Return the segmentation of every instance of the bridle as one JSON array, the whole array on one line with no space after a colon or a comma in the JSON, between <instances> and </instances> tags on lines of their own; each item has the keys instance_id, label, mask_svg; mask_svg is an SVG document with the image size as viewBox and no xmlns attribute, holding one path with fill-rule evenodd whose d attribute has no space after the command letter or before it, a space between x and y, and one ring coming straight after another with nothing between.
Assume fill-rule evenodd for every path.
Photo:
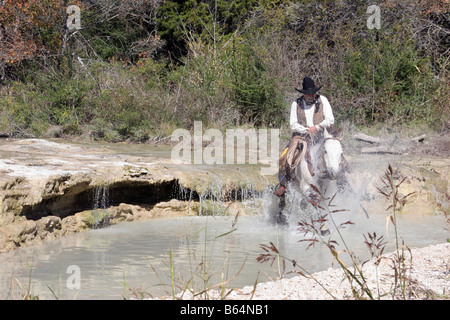
<instances>
[{"instance_id":1,"label":"bridle","mask_svg":"<svg viewBox=\"0 0 450 320\"><path fill-rule=\"evenodd\" d=\"M336 140L342 143L341 138L334 137L330 136L332 137L328 137L324 138L324 142L328 140Z\"/></svg>"},{"instance_id":2,"label":"bridle","mask_svg":"<svg viewBox=\"0 0 450 320\"><path fill-rule=\"evenodd\" d=\"M340 142L342 145L342 138L334 137L330 135L331 136L326 137L323 138L323 142L322 146L323 148L323 144L328 140L336 140ZM322 175L322 178L326 176L323 176L329 172L326 170L325 170L323 171L318 172L319 175ZM323 167L326 167L324 156L323 153L321 157ZM310 141L313 140L313 136L309 134ZM312 164L307 158L306 161L310 163L312 166ZM313 177L314 173L315 172L310 172Z\"/></svg>"},{"instance_id":3,"label":"bridle","mask_svg":"<svg viewBox=\"0 0 450 320\"><path fill-rule=\"evenodd\" d=\"M342 145L342 138L335 137L331 136L324 138L323 143L324 143L328 140L336 140L340 142ZM325 168L325 170L318 173L322 175L322 178L326 178L328 172ZM322 158L323 167L326 167L324 156L324 153L321 158Z\"/></svg>"}]
</instances>

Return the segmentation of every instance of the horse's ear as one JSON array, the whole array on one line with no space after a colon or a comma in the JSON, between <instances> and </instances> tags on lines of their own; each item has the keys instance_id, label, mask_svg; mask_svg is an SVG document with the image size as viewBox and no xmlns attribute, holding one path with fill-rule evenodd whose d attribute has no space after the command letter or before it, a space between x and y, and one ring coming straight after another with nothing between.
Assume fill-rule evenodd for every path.
<instances>
[{"instance_id":1,"label":"horse's ear","mask_svg":"<svg viewBox=\"0 0 450 320\"><path fill-rule=\"evenodd\" d=\"M335 127L333 125L330 129L331 135L336 138L340 140L342 140L343 136L344 136L343 129L339 127Z\"/></svg>"},{"instance_id":2,"label":"horse's ear","mask_svg":"<svg viewBox=\"0 0 450 320\"><path fill-rule=\"evenodd\" d=\"M342 128L338 128L336 132L336 137L340 140L342 140L344 136L344 130Z\"/></svg>"},{"instance_id":3,"label":"horse's ear","mask_svg":"<svg viewBox=\"0 0 450 320\"><path fill-rule=\"evenodd\" d=\"M328 131L327 128L324 128L324 138L327 138L331 136Z\"/></svg>"}]
</instances>

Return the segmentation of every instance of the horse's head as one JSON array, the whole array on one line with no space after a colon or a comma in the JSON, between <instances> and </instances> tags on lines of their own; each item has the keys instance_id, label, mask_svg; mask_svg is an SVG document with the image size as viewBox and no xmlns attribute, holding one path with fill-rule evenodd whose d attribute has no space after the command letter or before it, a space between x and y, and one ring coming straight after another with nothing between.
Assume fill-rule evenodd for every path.
<instances>
[{"instance_id":1,"label":"horse's head","mask_svg":"<svg viewBox=\"0 0 450 320\"><path fill-rule=\"evenodd\" d=\"M343 151L341 141L342 136L336 132L330 133L324 128L324 144L323 142L324 151L323 158L325 166L326 171L328 175L332 180L336 179L341 169L341 163Z\"/></svg>"}]
</instances>

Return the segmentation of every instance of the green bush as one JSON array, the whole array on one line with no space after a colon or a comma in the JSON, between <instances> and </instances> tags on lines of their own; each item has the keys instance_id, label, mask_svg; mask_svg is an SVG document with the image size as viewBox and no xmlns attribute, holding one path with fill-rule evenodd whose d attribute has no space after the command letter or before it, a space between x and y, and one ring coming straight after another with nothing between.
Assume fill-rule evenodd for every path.
<instances>
[{"instance_id":1,"label":"green bush","mask_svg":"<svg viewBox=\"0 0 450 320\"><path fill-rule=\"evenodd\" d=\"M56 73L51 73L49 74L43 74L38 80L37 85L42 93L42 98L49 107L48 112L50 123L56 125L78 124L86 122L88 115L85 111L86 109L86 97L94 85L92 81L86 76L81 75L75 78L67 78Z\"/></svg>"},{"instance_id":2,"label":"green bush","mask_svg":"<svg viewBox=\"0 0 450 320\"><path fill-rule=\"evenodd\" d=\"M237 104L244 121L251 122L258 126L265 125L279 126L283 120L280 116L282 107L276 85L276 80L270 77L266 66L258 54L258 48L252 48L246 41L237 46L235 43L232 59L232 68L233 80L232 84L233 90L233 97Z\"/></svg>"},{"instance_id":3,"label":"green bush","mask_svg":"<svg viewBox=\"0 0 450 320\"><path fill-rule=\"evenodd\" d=\"M383 21L381 30L367 30L367 4L361 1L303 1L275 0L202 1L196 0L155 2L148 0L138 3L124 2L119 5L107 2L83 9L83 29L69 34L67 45L52 43L52 57L45 55L13 64L0 64L0 133L44 136L49 128L56 128L65 135L86 134L96 139L144 141L153 137L167 137L177 127L192 129L194 120L202 121L205 127L223 129L239 125L272 126L279 127L288 123L290 102L300 95L293 89L299 87L304 76L312 76L317 83L323 86L321 93L328 97L332 105L337 123L347 120L356 125L425 125L438 129L448 121L448 60L445 54L445 9L430 14L417 4L390 3L389 8L381 1ZM41 39L55 39L55 29L42 27Z\"/></svg>"}]
</instances>

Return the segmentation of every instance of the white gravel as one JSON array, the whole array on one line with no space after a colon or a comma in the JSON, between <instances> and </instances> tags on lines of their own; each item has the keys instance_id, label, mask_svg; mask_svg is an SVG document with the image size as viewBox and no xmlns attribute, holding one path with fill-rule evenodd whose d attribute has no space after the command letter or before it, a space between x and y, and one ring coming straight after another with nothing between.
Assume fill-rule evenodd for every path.
<instances>
[{"instance_id":1,"label":"white gravel","mask_svg":"<svg viewBox=\"0 0 450 320\"><path fill-rule=\"evenodd\" d=\"M249 298L264 300L303 300L354 299L349 281L345 279L343 270L331 268L313 275L315 280L301 276L292 277L270 282L258 284L253 296L254 286L249 286L231 293L227 298L236 300ZM406 299L450 299L450 242L417 249L411 249L412 262L408 250L406 257L407 266L406 275L408 282ZM370 291L378 298L378 289L382 299L393 299L392 291L394 283L393 259L394 253L384 255L377 269L373 260L363 265L363 274L366 278ZM400 296L401 290L397 290L396 299L404 299ZM353 282L354 287L361 291L358 285Z\"/></svg>"},{"instance_id":2,"label":"white gravel","mask_svg":"<svg viewBox=\"0 0 450 320\"><path fill-rule=\"evenodd\" d=\"M377 268L373 260L363 265L363 273L368 287L372 293L374 299L406 299L410 300L439 299L450 300L450 243L444 243L421 248L411 249L411 253L405 251L407 285L406 296L403 296L399 285L393 297L394 277L393 260L395 253L384 254ZM349 282L345 277L342 268L331 268L325 271L316 273L312 275L314 279L298 276L291 278L285 278L275 281L257 284L256 291L254 286L248 286L241 289L235 289L225 298L231 300L329 300L336 299L340 300L355 299ZM220 299L216 292L209 291L208 299ZM353 286L361 295L361 289L353 280ZM366 294L359 296L364 299L370 298ZM182 299L192 299L188 295L184 295Z\"/></svg>"}]
</instances>

